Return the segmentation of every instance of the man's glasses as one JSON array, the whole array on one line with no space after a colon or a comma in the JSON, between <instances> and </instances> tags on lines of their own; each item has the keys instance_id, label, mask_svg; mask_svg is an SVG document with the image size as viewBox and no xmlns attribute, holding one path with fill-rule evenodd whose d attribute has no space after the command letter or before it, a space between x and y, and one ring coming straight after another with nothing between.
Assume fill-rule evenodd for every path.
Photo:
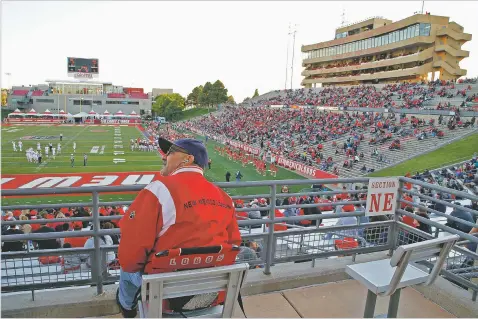
<instances>
[{"instance_id":1,"label":"man's glasses","mask_svg":"<svg viewBox=\"0 0 478 319\"><path fill-rule=\"evenodd\" d=\"M191 155L188 151L184 149L173 144L169 149L167 153L166 152L166 156L167 156L175 152L180 152L186 154Z\"/></svg>"}]
</instances>

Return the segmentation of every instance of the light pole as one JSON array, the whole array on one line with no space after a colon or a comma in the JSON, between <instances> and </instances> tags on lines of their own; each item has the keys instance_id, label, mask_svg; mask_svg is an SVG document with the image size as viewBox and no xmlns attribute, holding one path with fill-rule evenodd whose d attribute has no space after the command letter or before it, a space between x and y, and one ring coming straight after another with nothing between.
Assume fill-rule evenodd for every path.
<instances>
[{"instance_id":1,"label":"light pole","mask_svg":"<svg viewBox=\"0 0 478 319\"><path fill-rule=\"evenodd\" d=\"M288 70L288 66L289 52L290 41L291 29L291 24L289 23L288 35L287 48L286 62L285 83L285 91L287 88Z\"/></svg>"},{"instance_id":2,"label":"light pole","mask_svg":"<svg viewBox=\"0 0 478 319\"><path fill-rule=\"evenodd\" d=\"M292 33L293 35L293 42L292 53L291 70L291 81L290 79L291 90L293 89L292 85L293 81L294 61L295 49L295 38L297 31L297 24L295 24L294 27L294 29Z\"/></svg>"}]
</instances>

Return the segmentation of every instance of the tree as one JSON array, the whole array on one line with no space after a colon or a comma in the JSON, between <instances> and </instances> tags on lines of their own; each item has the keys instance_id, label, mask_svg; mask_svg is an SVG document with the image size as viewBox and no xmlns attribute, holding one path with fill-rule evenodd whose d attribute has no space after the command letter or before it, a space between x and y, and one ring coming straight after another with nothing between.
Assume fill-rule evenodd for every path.
<instances>
[{"instance_id":1,"label":"tree","mask_svg":"<svg viewBox=\"0 0 478 319\"><path fill-rule=\"evenodd\" d=\"M217 80L215 83L208 82L203 86L199 86L194 88L191 93L187 97L186 104L209 108L227 102L229 98L228 91L220 80ZM233 102L235 100L231 97Z\"/></svg>"},{"instance_id":2,"label":"tree","mask_svg":"<svg viewBox=\"0 0 478 319\"><path fill-rule=\"evenodd\" d=\"M217 80L212 86L212 90L210 94L209 95L211 104L216 106L222 103L223 103L227 102L228 98L228 91L220 80Z\"/></svg>"},{"instance_id":3,"label":"tree","mask_svg":"<svg viewBox=\"0 0 478 319\"><path fill-rule=\"evenodd\" d=\"M227 97L229 98L228 99L227 102L232 104L236 104L234 99L232 95L231 95Z\"/></svg>"},{"instance_id":4,"label":"tree","mask_svg":"<svg viewBox=\"0 0 478 319\"><path fill-rule=\"evenodd\" d=\"M212 103L211 100L211 94L213 90L213 87L211 83L209 82L207 82L204 86L202 91L199 97L199 102L202 108L203 107L210 107Z\"/></svg>"},{"instance_id":5,"label":"tree","mask_svg":"<svg viewBox=\"0 0 478 319\"><path fill-rule=\"evenodd\" d=\"M260 96L259 95L258 89L255 89L255 91L252 97L253 98Z\"/></svg>"},{"instance_id":6,"label":"tree","mask_svg":"<svg viewBox=\"0 0 478 319\"><path fill-rule=\"evenodd\" d=\"M163 94L157 97L156 98L155 102L152 106L152 110L155 112L156 116L161 116L165 118L170 121L175 119L180 112L184 109L185 105L185 100L180 94L176 93L172 93L170 94Z\"/></svg>"},{"instance_id":7,"label":"tree","mask_svg":"<svg viewBox=\"0 0 478 319\"><path fill-rule=\"evenodd\" d=\"M192 91L187 97L186 101L186 105L190 106L194 105L195 106L200 106L200 100L199 102L200 94L201 96L203 90L203 86L201 85L196 87L192 90Z\"/></svg>"},{"instance_id":8,"label":"tree","mask_svg":"<svg viewBox=\"0 0 478 319\"><path fill-rule=\"evenodd\" d=\"M2 89L1 92L1 106L4 107L2 106L7 106L7 89Z\"/></svg>"}]
</instances>

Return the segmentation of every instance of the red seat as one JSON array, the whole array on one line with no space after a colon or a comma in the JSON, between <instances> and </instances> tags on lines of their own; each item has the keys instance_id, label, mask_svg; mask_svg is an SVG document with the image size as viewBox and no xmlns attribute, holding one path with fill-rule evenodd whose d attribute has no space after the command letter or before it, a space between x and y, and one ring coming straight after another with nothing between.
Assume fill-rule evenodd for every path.
<instances>
[{"instance_id":1,"label":"red seat","mask_svg":"<svg viewBox=\"0 0 478 319\"><path fill-rule=\"evenodd\" d=\"M312 222L309 220L302 220L301 222L300 220L300 225L307 226L311 225ZM304 210L302 209L300 209L299 214L299 216L304 216Z\"/></svg>"},{"instance_id":2,"label":"red seat","mask_svg":"<svg viewBox=\"0 0 478 319\"><path fill-rule=\"evenodd\" d=\"M231 265L235 263L237 255L240 250L239 246L225 244L220 246L215 246L171 249L157 253L152 260L153 273L161 273L197 269ZM180 312L184 304L180 306L175 298L171 299L163 300L163 312ZM226 296L225 291L221 291L218 295L216 299L210 306L211 307L223 304ZM182 300L186 297L180 297Z\"/></svg>"},{"instance_id":3,"label":"red seat","mask_svg":"<svg viewBox=\"0 0 478 319\"><path fill-rule=\"evenodd\" d=\"M335 240L334 242L336 251L337 250L346 250L356 248L358 247L358 243L354 238L346 237L342 240Z\"/></svg>"},{"instance_id":4,"label":"red seat","mask_svg":"<svg viewBox=\"0 0 478 319\"><path fill-rule=\"evenodd\" d=\"M284 231L288 229L285 222L280 223L274 224L274 231ZM283 213L276 209L275 212L275 217L280 218L281 218L285 217ZM265 226L268 227L268 225Z\"/></svg>"},{"instance_id":5,"label":"red seat","mask_svg":"<svg viewBox=\"0 0 478 319\"><path fill-rule=\"evenodd\" d=\"M236 216L237 220L244 220L248 219L248 213L246 212L236 212Z\"/></svg>"},{"instance_id":6,"label":"red seat","mask_svg":"<svg viewBox=\"0 0 478 319\"><path fill-rule=\"evenodd\" d=\"M12 93L13 96L26 96L28 94L29 90L14 90Z\"/></svg>"},{"instance_id":7,"label":"red seat","mask_svg":"<svg viewBox=\"0 0 478 319\"><path fill-rule=\"evenodd\" d=\"M38 258L39 262L44 265L55 264L60 263L62 262L62 258L58 256L42 256Z\"/></svg>"}]
</instances>

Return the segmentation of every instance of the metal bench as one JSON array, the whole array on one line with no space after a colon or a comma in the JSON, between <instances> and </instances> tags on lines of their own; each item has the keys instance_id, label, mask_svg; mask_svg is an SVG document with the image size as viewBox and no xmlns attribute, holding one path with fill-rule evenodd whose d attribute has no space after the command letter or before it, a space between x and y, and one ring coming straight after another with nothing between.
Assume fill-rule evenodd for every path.
<instances>
[{"instance_id":1,"label":"metal bench","mask_svg":"<svg viewBox=\"0 0 478 319\"><path fill-rule=\"evenodd\" d=\"M240 248L233 245L225 244L220 246L197 247L187 248L179 248L158 252L150 262L155 273L143 276L143 282L141 286L141 296L137 302L141 318L178 317L231 317L236 305L235 300L242 301L237 298L249 266L247 263L235 264Z\"/></svg>"},{"instance_id":2,"label":"metal bench","mask_svg":"<svg viewBox=\"0 0 478 319\"><path fill-rule=\"evenodd\" d=\"M201 310L195 310L182 313L188 317L213 317L232 318L236 306L236 302L242 283L249 268L247 263L233 265L168 273L155 274L143 276L143 280L141 290L141 299L138 303L138 306L141 318L159 318L163 316L163 300L173 298L225 291L226 295L224 305ZM169 317L180 317L170 315Z\"/></svg>"},{"instance_id":3,"label":"metal bench","mask_svg":"<svg viewBox=\"0 0 478 319\"><path fill-rule=\"evenodd\" d=\"M387 318L396 318L398 309L401 289L418 284L431 285L439 274L448 255L451 249L460 237L456 235L445 237L411 244L398 247L391 258L358 264L350 265L346 266L346 273L356 280L363 284L368 290L367 298L364 313L364 318L372 318L374 315L377 295L382 296L390 296ZM415 262L436 257L436 260L433 267L429 273L409 264Z\"/></svg>"}]
</instances>

